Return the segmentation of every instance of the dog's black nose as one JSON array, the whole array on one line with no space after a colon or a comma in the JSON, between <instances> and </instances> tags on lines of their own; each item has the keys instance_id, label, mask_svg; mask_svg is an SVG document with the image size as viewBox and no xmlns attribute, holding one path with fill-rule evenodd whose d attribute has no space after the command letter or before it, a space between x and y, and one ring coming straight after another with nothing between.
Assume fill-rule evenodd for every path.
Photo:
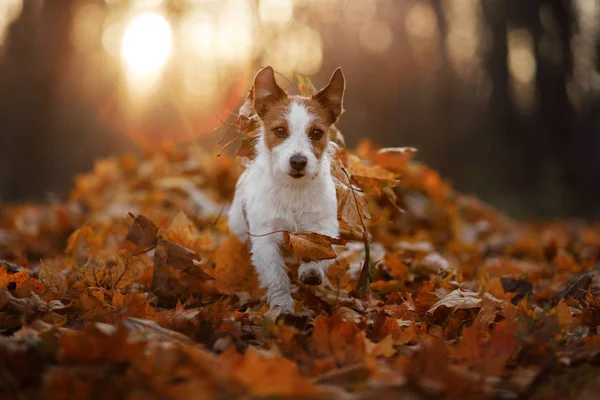
<instances>
[{"instance_id":1,"label":"dog's black nose","mask_svg":"<svg viewBox=\"0 0 600 400\"><path fill-rule=\"evenodd\" d=\"M301 171L306 167L307 163L307 157L299 154L294 154L290 159L290 164L293 169L297 171Z\"/></svg>"}]
</instances>

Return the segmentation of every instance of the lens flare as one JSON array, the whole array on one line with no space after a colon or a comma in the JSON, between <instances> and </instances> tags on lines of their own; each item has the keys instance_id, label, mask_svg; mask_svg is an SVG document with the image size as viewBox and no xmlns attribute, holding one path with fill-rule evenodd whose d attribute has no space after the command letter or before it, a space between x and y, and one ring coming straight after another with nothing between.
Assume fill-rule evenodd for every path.
<instances>
[{"instance_id":1,"label":"lens flare","mask_svg":"<svg viewBox=\"0 0 600 400\"><path fill-rule=\"evenodd\" d=\"M172 47L172 35L170 25L164 17L155 13L146 13L136 16L129 24L122 39L121 53L128 67L135 73L141 75L147 75L156 72L165 65L171 53Z\"/></svg>"}]
</instances>

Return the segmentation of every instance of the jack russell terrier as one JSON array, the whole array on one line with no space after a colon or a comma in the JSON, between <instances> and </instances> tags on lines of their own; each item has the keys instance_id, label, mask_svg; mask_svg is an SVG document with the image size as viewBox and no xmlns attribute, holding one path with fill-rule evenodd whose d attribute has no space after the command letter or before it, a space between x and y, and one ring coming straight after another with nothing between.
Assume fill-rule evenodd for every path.
<instances>
[{"instance_id":1,"label":"jack russell terrier","mask_svg":"<svg viewBox=\"0 0 600 400\"><path fill-rule=\"evenodd\" d=\"M283 234L279 231L309 231L335 237L339 234L336 191L330 168L334 147L329 141L328 132L342 112L342 104L345 87L345 78L340 68L336 69L326 87L311 97L289 96L276 82L273 69L269 65L258 72L254 81L254 108L260 119L261 126L256 143L256 156L238 180L234 197L229 213L229 228L243 243L249 239L253 265L257 271L261 285L267 289L267 297L270 308L278 307L283 311L293 313L294 307L287 270L282 253ZM320 285L323 281L325 272L333 260L303 262L298 269L299 281L309 285Z\"/></svg>"}]
</instances>

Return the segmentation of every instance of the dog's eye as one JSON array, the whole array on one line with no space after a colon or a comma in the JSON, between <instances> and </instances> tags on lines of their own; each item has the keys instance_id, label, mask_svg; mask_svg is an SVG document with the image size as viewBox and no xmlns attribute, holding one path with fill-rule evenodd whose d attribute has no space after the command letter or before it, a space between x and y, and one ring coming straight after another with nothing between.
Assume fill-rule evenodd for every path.
<instances>
[{"instance_id":1,"label":"dog's eye","mask_svg":"<svg viewBox=\"0 0 600 400\"><path fill-rule=\"evenodd\" d=\"M278 128L274 128L273 131L274 135L280 138L286 138L288 135L287 130L283 127L276 127Z\"/></svg>"},{"instance_id":2,"label":"dog's eye","mask_svg":"<svg viewBox=\"0 0 600 400\"><path fill-rule=\"evenodd\" d=\"M324 133L324 131L318 128L314 128L310 133L310 135L309 135L312 140L320 140Z\"/></svg>"}]
</instances>

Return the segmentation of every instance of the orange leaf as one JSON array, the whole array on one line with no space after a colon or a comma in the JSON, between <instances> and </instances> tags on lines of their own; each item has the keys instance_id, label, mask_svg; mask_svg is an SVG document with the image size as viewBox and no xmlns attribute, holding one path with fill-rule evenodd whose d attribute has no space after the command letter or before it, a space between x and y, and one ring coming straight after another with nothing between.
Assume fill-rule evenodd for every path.
<instances>
[{"instance_id":1,"label":"orange leaf","mask_svg":"<svg viewBox=\"0 0 600 400\"><path fill-rule=\"evenodd\" d=\"M250 348L245 355L240 355L231 351L224 354L223 358L230 360L233 377L248 389L250 395L256 397L274 397L293 396L293 397L314 395L318 393L318 389L313 385L309 379L301 375L297 365L293 362L287 359L275 356L261 354L258 350Z\"/></svg>"},{"instance_id":2,"label":"orange leaf","mask_svg":"<svg viewBox=\"0 0 600 400\"><path fill-rule=\"evenodd\" d=\"M314 322L314 327L311 344L311 348L315 355L324 358L330 357L342 364L349 364L361 361L365 353L365 347L364 334L355 323L347 321L343 321L341 315L335 315L329 318L321 316L317 317Z\"/></svg>"},{"instance_id":3,"label":"orange leaf","mask_svg":"<svg viewBox=\"0 0 600 400\"><path fill-rule=\"evenodd\" d=\"M571 313L567 304L563 298L558 304L556 307L557 311L558 322L561 327L563 327L568 328L571 324L573 319Z\"/></svg>"},{"instance_id":4,"label":"orange leaf","mask_svg":"<svg viewBox=\"0 0 600 400\"><path fill-rule=\"evenodd\" d=\"M347 169L348 173L351 174L351 180L363 189L366 190L374 190L378 195L382 195L382 190L386 187L392 187L397 186L400 182L396 179L397 175L385 169L378 165L372 166L367 166L362 163L358 157L350 155L348 159L350 165Z\"/></svg>"},{"instance_id":5,"label":"orange leaf","mask_svg":"<svg viewBox=\"0 0 600 400\"><path fill-rule=\"evenodd\" d=\"M235 236L229 235L222 244L216 251L213 257L216 265L213 274L215 278L215 286L218 291L225 294L234 294L238 292L248 292L252 297L257 298L261 297L261 290L258 284L258 278L254 268L251 263L250 254L246 245L238 240Z\"/></svg>"},{"instance_id":6,"label":"orange leaf","mask_svg":"<svg viewBox=\"0 0 600 400\"><path fill-rule=\"evenodd\" d=\"M342 245L347 244L345 240L324 235L312 232L283 232L284 240L287 247L292 251L295 256L304 261L313 261L335 259L336 254L331 245Z\"/></svg>"},{"instance_id":7,"label":"orange leaf","mask_svg":"<svg viewBox=\"0 0 600 400\"><path fill-rule=\"evenodd\" d=\"M37 294L42 293L45 289L44 285L38 280L29 276L28 270L24 269L14 274L9 274L6 269L6 267L0 264L0 289L6 289L10 291L22 290L23 289L31 290Z\"/></svg>"}]
</instances>

